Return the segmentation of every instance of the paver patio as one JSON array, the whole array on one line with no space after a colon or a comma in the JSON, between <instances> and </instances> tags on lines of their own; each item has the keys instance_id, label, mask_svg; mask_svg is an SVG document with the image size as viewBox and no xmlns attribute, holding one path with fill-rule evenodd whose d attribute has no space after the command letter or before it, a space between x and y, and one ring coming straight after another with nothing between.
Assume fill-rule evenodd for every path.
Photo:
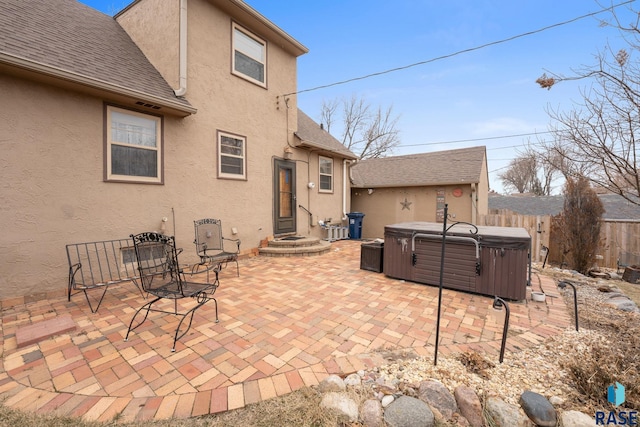
<instances>
[{"instance_id":1,"label":"paver patio","mask_svg":"<svg viewBox=\"0 0 640 427\"><path fill-rule=\"evenodd\" d=\"M172 333L177 321L173 316L154 314L124 342L130 318L144 300L134 286L122 285L110 289L98 313L92 314L82 295L77 295L68 303L62 291L57 297L15 305L2 310L2 357L0 369L0 395L8 406L26 411L49 412L92 420L108 420L119 415L123 421L195 416L231 410L317 384L332 372L343 375L385 363L380 350L410 349L418 355L433 356L439 288L397 280L360 269L360 241L337 241L327 255L299 258L252 257L240 261L240 277L236 277L234 267L222 271L217 293L220 323L215 323L213 302L197 311L191 331L178 342L175 353L171 353ZM444 289L443 294L439 355L473 349L498 359L505 311L492 310L492 298ZM570 317L552 279L534 274L532 289L546 291L546 302L510 302L511 315L505 360L511 353L536 344L572 325ZM74 330L17 349L16 336L17 329L60 316L70 316L77 326Z\"/></svg>"}]
</instances>

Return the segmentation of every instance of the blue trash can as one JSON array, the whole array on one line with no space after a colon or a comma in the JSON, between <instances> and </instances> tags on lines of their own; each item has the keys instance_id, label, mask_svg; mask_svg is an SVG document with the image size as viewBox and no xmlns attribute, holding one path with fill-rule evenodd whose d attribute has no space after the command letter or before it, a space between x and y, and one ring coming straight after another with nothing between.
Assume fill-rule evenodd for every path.
<instances>
[{"instance_id":1,"label":"blue trash can","mask_svg":"<svg viewBox=\"0 0 640 427\"><path fill-rule=\"evenodd\" d=\"M365 214L358 212L354 212L346 214L349 219L349 235L350 239L361 239L362 235L362 226L363 218Z\"/></svg>"}]
</instances>

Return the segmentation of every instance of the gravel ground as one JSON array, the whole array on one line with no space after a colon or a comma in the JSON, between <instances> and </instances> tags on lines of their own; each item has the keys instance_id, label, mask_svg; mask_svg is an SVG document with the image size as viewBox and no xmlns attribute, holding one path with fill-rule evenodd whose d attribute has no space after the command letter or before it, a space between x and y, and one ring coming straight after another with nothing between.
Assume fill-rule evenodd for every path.
<instances>
[{"instance_id":1,"label":"gravel ground","mask_svg":"<svg viewBox=\"0 0 640 427\"><path fill-rule=\"evenodd\" d=\"M558 280L570 280L578 285L578 305L581 329L577 332L573 326L541 344L516 353L506 352L503 364L495 363L477 353L469 353L438 358L438 365L434 367L432 358L401 359L380 368L378 374L388 382L415 385L424 380L435 379L441 382L452 392L459 384L474 388L482 399L496 395L511 404L517 404L522 391L530 390L541 394L549 398L556 397L555 403L566 410L580 410L588 413L594 407L593 402L586 401L575 388L571 375L563 366L568 361L587 351L593 342L614 340L615 327L611 327L612 321L640 322L640 315L620 311L603 304L608 294L600 290L620 291L614 286L618 280L594 279L563 270L547 268L543 272L538 267L535 272L552 276ZM563 292L568 308L573 308L573 291L569 288ZM606 323L608 328L601 326Z\"/></svg>"}]
</instances>

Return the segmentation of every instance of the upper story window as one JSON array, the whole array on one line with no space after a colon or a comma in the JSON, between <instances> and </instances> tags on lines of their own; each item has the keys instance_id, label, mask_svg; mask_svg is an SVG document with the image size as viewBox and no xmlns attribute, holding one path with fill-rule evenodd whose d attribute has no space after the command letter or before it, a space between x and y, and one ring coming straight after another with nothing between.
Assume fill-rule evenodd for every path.
<instances>
[{"instance_id":1,"label":"upper story window","mask_svg":"<svg viewBox=\"0 0 640 427\"><path fill-rule=\"evenodd\" d=\"M232 73L264 87L266 87L266 42L235 24L233 26L233 46Z\"/></svg>"},{"instance_id":2,"label":"upper story window","mask_svg":"<svg viewBox=\"0 0 640 427\"><path fill-rule=\"evenodd\" d=\"M319 192L333 192L333 159L327 157L319 156Z\"/></svg>"},{"instance_id":3,"label":"upper story window","mask_svg":"<svg viewBox=\"0 0 640 427\"><path fill-rule=\"evenodd\" d=\"M246 179L246 138L244 137L223 132L218 132L218 178Z\"/></svg>"},{"instance_id":4,"label":"upper story window","mask_svg":"<svg viewBox=\"0 0 640 427\"><path fill-rule=\"evenodd\" d=\"M105 181L117 181L151 183L163 183L162 164L162 117L106 105L106 133L105 166L104 171Z\"/></svg>"}]
</instances>

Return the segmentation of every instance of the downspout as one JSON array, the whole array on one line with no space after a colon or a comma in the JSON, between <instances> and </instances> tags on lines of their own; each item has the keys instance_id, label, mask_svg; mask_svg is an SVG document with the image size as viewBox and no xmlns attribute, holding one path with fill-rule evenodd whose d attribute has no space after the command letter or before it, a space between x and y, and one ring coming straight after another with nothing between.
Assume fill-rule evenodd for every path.
<instances>
[{"instance_id":1,"label":"downspout","mask_svg":"<svg viewBox=\"0 0 640 427\"><path fill-rule=\"evenodd\" d=\"M187 0L180 0L179 32L179 89L174 90L175 96L185 96L187 89Z\"/></svg>"},{"instance_id":2,"label":"downspout","mask_svg":"<svg viewBox=\"0 0 640 427\"><path fill-rule=\"evenodd\" d=\"M477 213L478 209L477 202L477 192L476 183L471 183L471 189L472 217L471 223L473 224L477 224Z\"/></svg>"},{"instance_id":3,"label":"downspout","mask_svg":"<svg viewBox=\"0 0 640 427\"><path fill-rule=\"evenodd\" d=\"M343 215L342 219L344 222L347 218L347 211L346 213L347 207L347 191L349 191L349 195L350 193L350 188L348 189L346 184L350 182L350 181L347 177L347 164L348 160L347 159L343 159L343 171L342 175L343 179L343 201L342 205Z\"/></svg>"}]
</instances>

